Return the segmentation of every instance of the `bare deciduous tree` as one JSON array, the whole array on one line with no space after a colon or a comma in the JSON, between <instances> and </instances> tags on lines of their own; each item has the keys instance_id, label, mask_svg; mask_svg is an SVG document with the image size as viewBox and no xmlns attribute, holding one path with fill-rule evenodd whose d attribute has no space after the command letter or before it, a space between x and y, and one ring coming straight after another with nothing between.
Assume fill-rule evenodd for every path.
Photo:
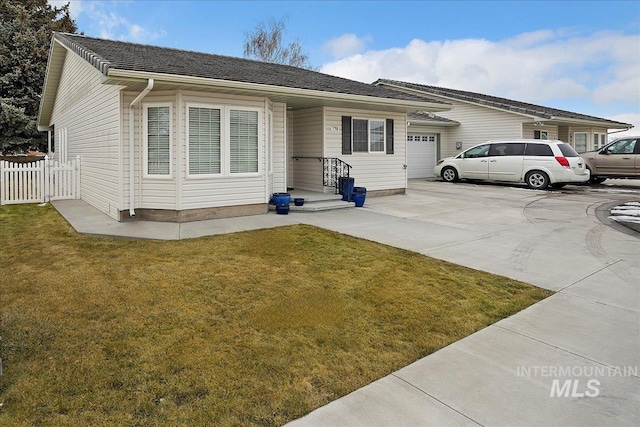
<instances>
[{"instance_id":1,"label":"bare deciduous tree","mask_svg":"<svg viewBox=\"0 0 640 427\"><path fill-rule=\"evenodd\" d=\"M282 39L286 30L284 19L277 21L272 17L267 24L260 22L254 31L245 35L244 53L245 57L252 57L265 62L284 64L310 69L313 68L309 63L309 56L303 52L299 40L295 40L285 45Z\"/></svg>"}]
</instances>

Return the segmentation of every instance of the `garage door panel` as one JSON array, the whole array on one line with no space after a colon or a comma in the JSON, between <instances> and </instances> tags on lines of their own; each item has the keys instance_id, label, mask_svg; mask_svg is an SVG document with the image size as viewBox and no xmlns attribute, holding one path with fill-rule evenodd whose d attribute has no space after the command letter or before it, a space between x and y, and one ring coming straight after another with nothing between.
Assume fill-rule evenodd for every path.
<instances>
[{"instance_id":1,"label":"garage door panel","mask_svg":"<svg viewBox=\"0 0 640 427\"><path fill-rule=\"evenodd\" d=\"M437 139L435 134L409 134L407 138L407 174L408 178L421 178L434 177L433 170L436 162L437 144Z\"/></svg>"}]
</instances>

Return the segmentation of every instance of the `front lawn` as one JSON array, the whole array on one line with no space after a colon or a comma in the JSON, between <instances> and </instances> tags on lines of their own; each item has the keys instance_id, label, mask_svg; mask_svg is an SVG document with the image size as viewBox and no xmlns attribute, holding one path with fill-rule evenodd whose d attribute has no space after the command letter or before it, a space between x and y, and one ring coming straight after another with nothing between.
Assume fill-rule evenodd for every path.
<instances>
[{"instance_id":1,"label":"front lawn","mask_svg":"<svg viewBox=\"0 0 640 427\"><path fill-rule=\"evenodd\" d=\"M548 292L524 283L450 264L414 253L308 226L293 226L172 242L96 238L78 235L51 206L22 205L0 207L0 425L280 425L367 384L548 296Z\"/></svg>"}]
</instances>

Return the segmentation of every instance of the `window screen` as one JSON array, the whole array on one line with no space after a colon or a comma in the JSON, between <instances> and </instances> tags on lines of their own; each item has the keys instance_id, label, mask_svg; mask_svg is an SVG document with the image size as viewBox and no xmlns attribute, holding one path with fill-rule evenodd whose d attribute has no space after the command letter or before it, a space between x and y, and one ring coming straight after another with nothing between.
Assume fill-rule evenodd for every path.
<instances>
[{"instance_id":1,"label":"window screen","mask_svg":"<svg viewBox=\"0 0 640 427\"><path fill-rule=\"evenodd\" d=\"M370 152L380 152L384 151L384 121L380 120L369 120L370 144Z\"/></svg>"},{"instance_id":2,"label":"window screen","mask_svg":"<svg viewBox=\"0 0 640 427\"><path fill-rule=\"evenodd\" d=\"M353 152L368 152L368 121L360 119L353 119Z\"/></svg>"},{"instance_id":3,"label":"window screen","mask_svg":"<svg viewBox=\"0 0 640 427\"><path fill-rule=\"evenodd\" d=\"M232 110L230 112L230 173L245 173L258 172L258 111Z\"/></svg>"},{"instance_id":4,"label":"window screen","mask_svg":"<svg viewBox=\"0 0 640 427\"><path fill-rule=\"evenodd\" d=\"M221 113L220 109L189 107L189 174L219 174L221 170Z\"/></svg>"},{"instance_id":5,"label":"window screen","mask_svg":"<svg viewBox=\"0 0 640 427\"><path fill-rule=\"evenodd\" d=\"M170 110L168 106L160 107L148 107L147 114L147 173L150 175L169 175L170 171Z\"/></svg>"}]
</instances>

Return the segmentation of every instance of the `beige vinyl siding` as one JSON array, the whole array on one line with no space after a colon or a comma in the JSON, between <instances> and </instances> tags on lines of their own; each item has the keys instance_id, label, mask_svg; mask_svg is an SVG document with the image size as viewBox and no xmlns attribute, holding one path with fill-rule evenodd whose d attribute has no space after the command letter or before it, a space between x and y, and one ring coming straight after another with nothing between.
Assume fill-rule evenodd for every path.
<instances>
[{"instance_id":1,"label":"beige vinyl siding","mask_svg":"<svg viewBox=\"0 0 640 427\"><path fill-rule=\"evenodd\" d=\"M586 150L589 151L595 150L594 143L594 133L608 134L608 129L606 128L583 126L568 126L568 138L562 141L567 142L575 148L574 133L587 133L587 146Z\"/></svg>"},{"instance_id":2,"label":"beige vinyl siding","mask_svg":"<svg viewBox=\"0 0 640 427\"><path fill-rule=\"evenodd\" d=\"M176 178L177 154L177 126L176 91L161 92L152 91L134 107L134 172L135 192L134 208L157 209L166 209L173 210L177 209L177 182ZM171 110L171 166L170 175L166 177L145 177L143 164L144 154L144 134L143 111L148 106L155 106L154 104L169 105ZM122 110L123 132L123 150L125 159L129 159L129 105L140 92L128 92L123 95ZM129 161L123 161L123 196L125 208L129 208Z\"/></svg>"},{"instance_id":3,"label":"beige vinyl siding","mask_svg":"<svg viewBox=\"0 0 640 427\"><path fill-rule=\"evenodd\" d=\"M240 97L232 97L221 94L185 91L181 93L181 132L179 136L182 164L181 193L181 209L188 209L244 205L266 203L268 199L266 152L265 146L268 116L265 111L268 104L266 98ZM241 108L254 108L260 110L259 117L260 121L259 134L259 174L250 176L223 176L209 177L187 176L187 170L188 154L187 150L188 106L192 104L218 106L227 106ZM283 107L280 103L280 121L282 121ZM276 134L274 125L274 139Z\"/></svg>"},{"instance_id":4,"label":"beige vinyl siding","mask_svg":"<svg viewBox=\"0 0 640 427\"><path fill-rule=\"evenodd\" d=\"M535 132L536 130L543 131L547 131L548 135L547 134L547 139L555 140L559 139L558 127L553 125L547 125L537 126L532 123L524 123L523 126L523 138L528 139L534 139Z\"/></svg>"},{"instance_id":5,"label":"beige vinyl siding","mask_svg":"<svg viewBox=\"0 0 640 427\"><path fill-rule=\"evenodd\" d=\"M560 126L558 130L558 139L565 142L569 142L570 141L569 134L569 127L565 126Z\"/></svg>"},{"instance_id":6,"label":"beige vinyl siding","mask_svg":"<svg viewBox=\"0 0 640 427\"><path fill-rule=\"evenodd\" d=\"M120 100L120 87L101 84L101 73L75 54L67 52L60 80L56 99L51 118L51 125L55 125L55 130L66 128L68 135L68 155L70 159L81 155L81 196L86 202L117 220L118 212L122 208L121 175L120 118L119 110Z\"/></svg>"},{"instance_id":7,"label":"beige vinyl siding","mask_svg":"<svg viewBox=\"0 0 640 427\"><path fill-rule=\"evenodd\" d=\"M336 157L344 161L352 166L351 175L355 180L355 186L366 187L368 191L397 189L406 189L406 170L404 166L406 162L406 114L388 113L376 111L331 108L327 107L325 111L324 140L324 157ZM353 118L372 119L394 119L394 154L378 153L361 153L357 152L350 155L342 155L342 116L349 116Z\"/></svg>"},{"instance_id":8,"label":"beige vinyl siding","mask_svg":"<svg viewBox=\"0 0 640 427\"><path fill-rule=\"evenodd\" d=\"M286 126L286 104L274 103L273 108L273 148L272 152L273 158L273 172L271 192L285 192L287 187L286 182L286 166L287 162L286 149L286 138L285 136L287 131Z\"/></svg>"},{"instance_id":9,"label":"beige vinyl siding","mask_svg":"<svg viewBox=\"0 0 640 427\"><path fill-rule=\"evenodd\" d=\"M442 134L441 145L441 157L447 157L456 155L461 151L479 143L494 139L504 139L523 138L523 123L527 118L493 108L480 106L446 98L429 95L430 97L454 104L452 110L437 113L438 115L459 122L460 126L450 128ZM456 142L462 142L462 150L456 150Z\"/></svg>"},{"instance_id":10,"label":"beige vinyl siding","mask_svg":"<svg viewBox=\"0 0 640 427\"><path fill-rule=\"evenodd\" d=\"M292 143L293 151L290 155L293 157L323 157L323 108L313 108L294 111L292 121L292 131L293 139ZM291 161L291 167L288 173L293 175L293 186L297 189L305 189L315 191L323 191L323 175L322 162L315 159L300 159Z\"/></svg>"}]
</instances>

